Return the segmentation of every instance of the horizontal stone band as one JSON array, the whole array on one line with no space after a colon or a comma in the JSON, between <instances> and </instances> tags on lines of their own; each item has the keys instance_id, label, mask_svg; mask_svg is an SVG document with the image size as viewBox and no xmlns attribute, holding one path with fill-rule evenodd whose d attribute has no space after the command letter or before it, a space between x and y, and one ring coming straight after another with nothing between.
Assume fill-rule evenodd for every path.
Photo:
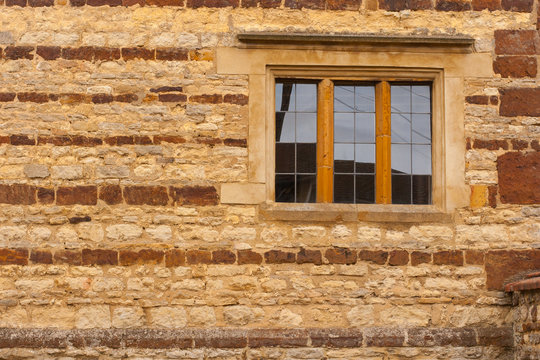
<instances>
[{"instance_id":1,"label":"horizontal stone band","mask_svg":"<svg viewBox=\"0 0 540 360\"><path fill-rule=\"evenodd\" d=\"M451 346L465 347L480 346L491 346L508 347L513 346L513 332L511 327L491 328L398 328L375 327L357 329L335 328L280 329L231 329L227 328L205 329L174 329L170 330L148 329L106 329L64 330L47 328L41 329L24 329L0 328L0 348L62 348L73 347L77 348L92 347L164 349L177 348L249 348L272 347L322 347L345 348L368 347L418 347Z\"/></svg>"}]
</instances>

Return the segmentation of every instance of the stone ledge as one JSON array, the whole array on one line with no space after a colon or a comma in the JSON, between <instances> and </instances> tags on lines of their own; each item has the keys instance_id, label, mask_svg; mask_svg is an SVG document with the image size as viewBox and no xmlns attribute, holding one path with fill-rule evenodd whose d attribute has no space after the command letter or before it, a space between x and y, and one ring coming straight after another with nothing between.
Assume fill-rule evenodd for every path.
<instances>
[{"instance_id":1,"label":"stone ledge","mask_svg":"<svg viewBox=\"0 0 540 360\"><path fill-rule=\"evenodd\" d=\"M513 347L513 331L511 327L491 328L402 328L372 327L370 328L323 328L277 329L267 328L243 329L227 328L205 329L192 328L168 330L143 328L139 329L75 329L67 330L48 328L39 329L35 328L29 329L0 328L0 348L64 348L73 347L77 348L92 347L160 349L217 348L303 347L353 348L362 347L427 347L441 346L462 347L485 346Z\"/></svg>"},{"instance_id":2,"label":"stone ledge","mask_svg":"<svg viewBox=\"0 0 540 360\"><path fill-rule=\"evenodd\" d=\"M529 290L535 290L540 289L540 271L536 271L525 275L525 279L524 279L506 284L504 288L505 292L509 292Z\"/></svg>"}]
</instances>

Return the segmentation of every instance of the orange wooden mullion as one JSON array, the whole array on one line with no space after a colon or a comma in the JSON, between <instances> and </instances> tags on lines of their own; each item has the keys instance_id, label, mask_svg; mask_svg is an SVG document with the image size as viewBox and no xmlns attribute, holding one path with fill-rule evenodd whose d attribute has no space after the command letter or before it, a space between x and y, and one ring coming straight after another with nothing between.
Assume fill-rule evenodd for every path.
<instances>
[{"instance_id":1,"label":"orange wooden mullion","mask_svg":"<svg viewBox=\"0 0 540 360\"><path fill-rule=\"evenodd\" d=\"M391 114L390 84L385 80L376 84L376 94L375 98L376 102L376 204L390 204L391 202Z\"/></svg>"},{"instance_id":2,"label":"orange wooden mullion","mask_svg":"<svg viewBox=\"0 0 540 360\"><path fill-rule=\"evenodd\" d=\"M317 202L322 203L333 203L333 109L333 95L334 91L333 82L328 79L324 79L319 83L318 90L318 105L317 128Z\"/></svg>"}]
</instances>

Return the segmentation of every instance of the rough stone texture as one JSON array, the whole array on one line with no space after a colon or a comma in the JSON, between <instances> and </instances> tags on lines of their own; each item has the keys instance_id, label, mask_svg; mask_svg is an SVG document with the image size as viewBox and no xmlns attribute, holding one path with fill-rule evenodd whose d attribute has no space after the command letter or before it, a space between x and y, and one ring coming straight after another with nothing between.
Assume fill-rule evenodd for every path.
<instances>
[{"instance_id":1,"label":"rough stone texture","mask_svg":"<svg viewBox=\"0 0 540 360\"><path fill-rule=\"evenodd\" d=\"M540 172L540 152L534 152L530 153L510 152L498 157L497 164L500 199L502 203L531 204L540 203L540 178L538 175Z\"/></svg>"}]
</instances>

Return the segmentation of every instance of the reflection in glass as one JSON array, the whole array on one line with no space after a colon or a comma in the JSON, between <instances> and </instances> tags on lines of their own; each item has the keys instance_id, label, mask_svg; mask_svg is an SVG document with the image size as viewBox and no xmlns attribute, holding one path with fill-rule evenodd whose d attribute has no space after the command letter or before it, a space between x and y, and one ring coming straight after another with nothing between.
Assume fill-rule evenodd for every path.
<instances>
[{"instance_id":1,"label":"reflection in glass","mask_svg":"<svg viewBox=\"0 0 540 360\"><path fill-rule=\"evenodd\" d=\"M375 144L355 144L355 173L360 174L375 173Z\"/></svg>"},{"instance_id":2,"label":"reflection in glass","mask_svg":"<svg viewBox=\"0 0 540 360\"><path fill-rule=\"evenodd\" d=\"M276 153L275 162L276 170L275 168L276 173L295 173L295 143L276 143Z\"/></svg>"},{"instance_id":3,"label":"reflection in glass","mask_svg":"<svg viewBox=\"0 0 540 360\"><path fill-rule=\"evenodd\" d=\"M334 175L334 203L354 203L354 175Z\"/></svg>"},{"instance_id":4,"label":"reflection in glass","mask_svg":"<svg viewBox=\"0 0 540 360\"><path fill-rule=\"evenodd\" d=\"M411 88L412 97L411 101L412 105L412 113L423 113L427 114L431 113L431 101L430 94L431 90L429 85L412 85Z\"/></svg>"},{"instance_id":5,"label":"reflection in glass","mask_svg":"<svg viewBox=\"0 0 540 360\"><path fill-rule=\"evenodd\" d=\"M375 202L375 175L356 175L356 191L355 202L358 203L370 204Z\"/></svg>"},{"instance_id":6,"label":"reflection in glass","mask_svg":"<svg viewBox=\"0 0 540 360\"><path fill-rule=\"evenodd\" d=\"M411 122L409 114L392 114L391 119L391 129L392 143L411 143Z\"/></svg>"},{"instance_id":7,"label":"reflection in glass","mask_svg":"<svg viewBox=\"0 0 540 360\"><path fill-rule=\"evenodd\" d=\"M349 142L353 142L354 140L355 132L354 128L355 126L353 113L336 113L334 116L334 143Z\"/></svg>"},{"instance_id":8,"label":"reflection in glass","mask_svg":"<svg viewBox=\"0 0 540 360\"><path fill-rule=\"evenodd\" d=\"M431 204L432 200L431 199L431 180L433 178L429 175L413 175L413 204Z\"/></svg>"},{"instance_id":9,"label":"reflection in glass","mask_svg":"<svg viewBox=\"0 0 540 360\"><path fill-rule=\"evenodd\" d=\"M317 113L296 113L296 142L302 143L307 142L316 142L317 132Z\"/></svg>"},{"instance_id":10,"label":"reflection in glass","mask_svg":"<svg viewBox=\"0 0 540 360\"><path fill-rule=\"evenodd\" d=\"M295 142L295 113L276 112L276 142Z\"/></svg>"},{"instance_id":11,"label":"reflection in glass","mask_svg":"<svg viewBox=\"0 0 540 360\"><path fill-rule=\"evenodd\" d=\"M368 113L375 112L375 95L373 86L355 86L355 110L358 112L364 112Z\"/></svg>"},{"instance_id":12,"label":"reflection in glass","mask_svg":"<svg viewBox=\"0 0 540 360\"><path fill-rule=\"evenodd\" d=\"M399 144L391 144L391 163L392 173L411 174L411 145Z\"/></svg>"},{"instance_id":13,"label":"reflection in glass","mask_svg":"<svg viewBox=\"0 0 540 360\"><path fill-rule=\"evenodd\" d=\"M317 84L310 84L300 83L296 85L296 112L317 112Z\"/></svg>"},{"instance_id":14,"label":"reflection in glass","mask_svg":"<svg viewBox=\"0 0 540 360\"><path fill-rule=\"evenodd\" d=\"M431 175L431 145L412 145L412 173L416 175Z\"/></svg>"},{"instance_id":15,"label":"reflection in glass","mask_svg":"<svg viewBox=\"0 0 540 360\"><path fill-rule=\"evenodd\" d=\"M431 144L431 118L430 114L412 114L412 142L422 144Z\"/></svg>"},{"instance_id":16,"label":"reflection in glass","mask_svg":"<svg viewBox=\"0 0 540 360\"><path fill-rule=\"evenodd\" d=\"M354 159L355 157L354 144L334 144L334 173L350 173L354 172Z\"/></svg>"},{"instance_id":17,"label":"reflection in glass","mask_svg":"<svg viewBox=\"0 0 540 360\"><path fill-rule=\"evenodd\" d=\"M391 179L392 185L392 203L397 204L411 204L411 176L405 175L392 175Z\"/></svg>"},{"instance_id":18,"label":"reflection in glass","mask_svg":"<svg viewBox=\"0 0 540 360\"><path fill-rule=\"evenodd\" d=\"M354 112L354 86L334 86L334 112Z\"/></svg>"},{"instance_id":19,"label":"reflection in glass","mask_svg":"<svg viewBox=\"0 0 540 360\"><path fill-rule=\"evenodd\" d=\"M375 143L375 113L355 113L355 141L359 143Z\"/></svg>"},{"instance_id":20,"label":"reflection in glass","mask_svg":"<svg viewBox=\"0 0 540 360\"><path fill-rule=\"evenodd\" d=\"M316 175L297 175L296 202L303 203L307 203L307 202L311 203L316 201Z\"/></svg>"},{"instance_id":21,"label":"reflection in glass","mask_svg":"<svg viewBox=\"0 0 540 360\"><path fill-rule=\"evenodd\" d=\"M316 173L316 143L300 143L296 145L297 147L297 164L296 173Z\"/></svg>"},{"instance_id":22,"label":"reflection in glass","mask_svg":"<svg viewBox=\"0 0 540 360\"><path fill-rule=\"evenodd\" d=\"M406 86L402 85L391 85L391 105L392 113L410 113L411 107L411 87L407 85Z\"/></svg>"},{"instance_id":23,"label":"reflection in glass","mask_svg":"<svg viewBox=\"0 0 540 360\"><path fill-rule=\"evenodd\" d=\"M295 175L276 175L275 180L275 196L276 202L294 202L295 198Z\"/></svg>"}]
</instances>

